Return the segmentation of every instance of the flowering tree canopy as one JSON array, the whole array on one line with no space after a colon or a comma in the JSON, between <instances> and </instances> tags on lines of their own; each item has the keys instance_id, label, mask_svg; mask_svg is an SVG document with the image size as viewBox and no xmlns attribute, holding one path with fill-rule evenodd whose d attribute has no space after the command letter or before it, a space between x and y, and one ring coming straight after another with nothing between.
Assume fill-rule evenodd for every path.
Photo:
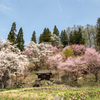
<instances>
[{"instance_id":1,"label":"flowering tree canopy","mask_svg":"<svg viewBox=\"0 0 100 100\"><path fill-rule=\"evenodd\" d=\"M52 49L51 51L52 45L48 43L44 43L36 44L35 42L31 41L31 43L30 41L26 47L25 46L25 51L23 53L27 55L28 55L32 54L34 58L40 58L44 56L48 56L52 54L53 53Z\"/></svg>"},{"instance_id":2,"label":"flowering tree canopy","mask_svg":"<svg viewBox=\"0 0 100 100\"><path fill-rule=\"evenodd\" d=\"M67 49L71 49L71 47L69 46L67 46L63 48L63 52L64 51Z\"/></svg>"},{"instance_id":3,"label":"flowering tree canopy","mask_svg":"<svg viewBox=\"0 0 100 100\"><path fill-rule=\"evenodd\" d=\"M76 79L75 78L76 82L78 77L79 76L81 71L85 69L86 68L85 64L86 66L86 61L84 61L84 57L83 56L81 57L68 57L68 58L65 62L61 62L59 65L59 68L67 71L68 72L73 73L71 74L75 74L74 75Z\"/></svg>"},{"instance_id":4,"label":"flowering tree canopy","mask_svg":"<svg viewBox=\"0 0 100 100\"><path fill-rule=\"evenodd\" d=\"M59 49L56 47L52 47L51 49L53 52L54 53L59 52Z\"/></svg>"},{"instance_id":5,"label":"flowering tree canopy","mask_svg":"<svg viewBox=\"0 0 100 100\"><path fill-rule=\"evenodd\" d=\"M100 56L99 52L96 52L96 50L92 48L87 48L84 56L85 59L88 67L89 72L90 72L95 75L96 81L98 80L98 74L100 70Z\"/></svg>"},{"instance_id":6,"label":"flowering tree canopy","mask_svg":"<svg viewBox=\"0 0 100 100\"><path fill-rule=\"evenodd\" d=\"M60 37L55 34L51 34L51 40L57 42L59 42L60 38Z\"/></svg>"},{"instance_id":7,"label":"flowering tree canopy","mask_svg":"<svg viewBox=\"0 0 100 100\"><path fill-rule=\"evenodd\" d=\"M29 63L27 58L24 54L23 56L21 52L16 46L17 45L11 45L11 43L7 40L0 40L3 42L0 42L0 45L2 45L2 48L0 50L0 70L3 70L1 74L0 72L1 75L4 75L5 71L8 70L8 72L11 76L11 74L15 75L16 71L17 71L17 73L19 73L23 74L24 68L24 66L28 64ZM13 70L17 70L15 71Z\"/></svg>"},{"instance_id":8,"label":"flowering tree canopy","mask_svg":"<svg viewBox=\"0 0 100 100\"><path fill-rule=\"evenodd\" d=\"M74 54L77 55L84 54L86 50L86 46L84 45L79 45L73 44L75 45L71 45L71 50L73 50Z\"/></svg>"},{"instance_id":9,"label":"flowering tree canopy","mask_svg":"<svg viewBox=\"0 0 100 100\"><path fill-rule=\"evenodd\" d=\"M37 45L34 41L30 41L32 42L29 42L25 48L25 51L21 52L26 55L27 55L28 58L30 62L35 64L34 68L36 69L34 70L37 70L41 68L43 67L41 66L45 66L41 64L44 64L42 62L46 63L45 62L45 58L53 54L53 51L51 50L52 46L50 43L44 43L46 42L38 44Z\"/></svg>"},{"instance_id":10,"label":"flowering tree canopy","mask_svg":"<svg viewBox=\"0 0 100 100\"><path fill-rule=\"evenodd\" d=\"M53 46L57 46L61 45L60 38L60 36L58 36L55 34L51 34L51 41Z\"/></svg>"},{"instance_id":11,"label":"flowering tree canopy","mask_svg":"<svg viewBox=\"0 0 100 100\"><path fill-rule=\"evenodd\" d=\"M62 62L63 58L61 54L60 53L55 55L54 55L48 58L47 63L50 64L50 68L53 68L57 70L58 68L59 63Z\"/></svg>"}]
</instances>

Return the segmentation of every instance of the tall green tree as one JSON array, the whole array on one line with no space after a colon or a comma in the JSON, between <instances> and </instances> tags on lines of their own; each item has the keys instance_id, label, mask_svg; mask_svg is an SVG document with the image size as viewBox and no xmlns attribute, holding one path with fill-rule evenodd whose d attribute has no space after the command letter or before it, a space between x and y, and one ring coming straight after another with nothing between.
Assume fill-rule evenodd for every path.
<instances>
[{"instance_id":1,"label":"tall green tree","mask_svg":"<svg viewBox=\"0 0 100 100\"><path fill-rule=\"evenodd\" d=\"M97 46L99 46L100 48L100 18L98 18L97 23L97 36L96 34Z\"/></svg>"},{"instance_id":2,"label":"tall green tree","mask_svg":"<svg viewBox=\"0 0 100 100\"><path fill-rule=\"evenodd\" d=\"M16 28L16 24L17 23L13 22L11 29L8 35L8 38L7 39L14 44L16 43L16 30L17 32Z\"/></svg>"},{"instance_id":3,"label":"tall green tree","mask_svg":"<svg viewBox=\"0 0 100 100\"><path fill-rule=\"evenodd\" d=\"M69 39L70 43L71 44L85 44L85 40L84 40L81 27L79 26L75 27L75 26L71 29L75 29L73 30L72 30L69 37L70 37L70 41Z\"/></svg>"},{"instance_id":4,"label":"tall green tree","mask_svg":"<svg viewBox=\"0 0 100 100\"><path fill-rule=\"evenodd\" d=\"M69 35L69 43L70 45L75 44L74 42L74 38L72 30Z\"/></svg>"},{"instance_id":5,"label":"tall green tree","mask_svg":"<svg viewBox=\"0 0 100 100\"><path fill-rule=\"evenodd\" d=\"M24 49L24 44L23 33L22 26L19 30L16 40L17 44L17 46L22 52Z\"/></svg>"},{"instance_id":6,"label":"tall green tree","mask_svg":"<svg viewBox=\"0 0 100 100\"><path fill-rule=\"evenodd\" d=\"M40 36L39 40L40 42L38 43L45 42L50 42L51 40L51 33L49 29L50 28L45 28L43 32Z\"/></svg>"},{"instance_id":7,"label":"tall green tree","mask_svg":"<svg viewBox=\"0 0 100 100\"><path fill-rule=\"evenodd\" d=\"M36 44L36 32L34 30L32 36L31 41L34 41Z\"/></svg>"},{"instance_id":8,"label":"tall green tree","mask_svg":"<svg viewBox=\"0 0 100 100\"><path fill-rule=\"evenodd\" d=\"M59 32L55 24L53 31L53 34L57 34L55 35L59 36Z\"/></svg>"},{"instance_id":9,"label":"tall green tree","mask_svg":"<svg viewBox=\"0 0 100 100\"><path fill-rule=\"evenodd\" d=\"M78 34L77 30L74 30L73 35L74 41L73 39L74 43L72 44L79 44L78 35Z\"/></svg>"},{"instance_id":10,"label":"tall green tree","mask_svg":"<svg viewBox=\"0 0 100 100\"><path fill-rule=\"evenodd\" d=\"M61 36L60 34L61 41L65 48L66 45L68 45L68 37L65 30L63 31L61 31Z\"/></svg>"},{"instance_id":11,"label":"tall green tree","mask_svg":"<svg viewBox=\"0 0 100 100\"><path fill-rule=\"evenodd\" d=\"M77 44L85 44L85 39L83 37L82 30L80 26L78 29L77 35L78 39L77 40Z\"/></svg>"}]
</instances>

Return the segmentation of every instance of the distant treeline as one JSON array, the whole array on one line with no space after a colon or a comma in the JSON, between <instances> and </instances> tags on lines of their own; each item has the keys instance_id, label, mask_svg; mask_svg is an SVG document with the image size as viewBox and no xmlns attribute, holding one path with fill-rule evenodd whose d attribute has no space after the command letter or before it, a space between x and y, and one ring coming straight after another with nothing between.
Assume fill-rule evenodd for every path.
<instances>
[{"instance_id":1,"label":"distant treeline","mask_svg":"<svg viewBox=\"0 0 100 100\"><path fill-rule=\"evenodd\" d=\"M62 30L61 33L58 31L60 30L58 30L56 25L54 26L53 33L50 33L52 32L48 29L50 28L44 28L42 35L41 33L39 37L39 41L38 43L45 42L52 42L51 39L51 34L56 34L54 35L59 36L59 42L61 42L64 46L65 47L66 45L77 44L83 44L89 47L96 47L94 48L100 47L100 18L97 19L97 24L95 25L90 25L88 24L84 27L80 25L76 26L75 24L74 27L69 27L65 30ZM14 44L16 44L17 42L17 46L22 52L24 49L24 41L25 43L23 36L23 31L22 26L19 30L18 34L16 34L16 23L14 22L13 21L11 29L8 35L8 38L7 39ZM36 44L37 42L36 37L36 33L34 30L31 38L30 41L34 41ZM57 41L52 41L55 42Z\"/></svg>"}]
</instances>

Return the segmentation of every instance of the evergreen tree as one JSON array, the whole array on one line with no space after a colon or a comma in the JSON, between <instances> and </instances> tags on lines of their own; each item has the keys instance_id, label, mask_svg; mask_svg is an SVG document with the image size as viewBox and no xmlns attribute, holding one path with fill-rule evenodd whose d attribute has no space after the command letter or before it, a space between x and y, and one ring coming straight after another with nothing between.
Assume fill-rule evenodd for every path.
<instances>
[{"instance_id":1,"label":"evergreen tree","mask_svg":"<svg viewBox=\"0 0 100 100\"><path fill-rule=\"evenodd\" d=\"M59 36L59 32L55 24L53 31L53 34L57 34L55 35Z\"/></svg>"},{"instance_id":2,"label":"evergreen tree","mask_svg":"<svg viewBox=\"0 0 100 100\"><path fill-rule=\"evenodd\" d=\"M75 42L73 43L78 44L84 44L85 43L82 35L82 31L80 27L79 27L77 32L75 29L74 34L74 38Z\"/></svg>"},{"instance_id":3,"label":"evergreen tree","mask_svg":"<svg viewBox=\"0 0 100 100\"><path fill-rule=\"evenodd\" d=\"M8 35L8 38L7 39L14 44L16 43L16 33L14 32L18 31L16 29L16 24L17 23L13 22L11 29Z\"/></svg>"},{"instance_id":4,"label":"evergreen tree","mask_svg":"<svg viewBox=\"0 0 100 100\"><path fill-rule=\"evenodd\" d=\"M34 30L32 36L31 41L34 41L36 44L36 34Z\"/></svg>"},{"instance_id":5,"label":"evergreen tree","mask_svg":"<svg viewBox=\"0 0 100 100\"><path fill-rule=\"evenodd\" d=\"M78 33L79 44L83 44L84 46L85 42L85 38L84 40L82 33L82 30L79 26Z\"/></svg>"},{"instance_id":6,"label":"evergreen tree","mask_svg":"<svg viewBox=\"0 0 100 100\"><path fill-rule=\"evenodd\" d=\"M70 46L72 44L74 44L74 38L72 30L69 35L69 42Z\"/></svg>"},{"instance_id":7,"label":"evergreen tree","mask_svg":"<svg viewBox=\"0 0 100 100\"><path fill-rule=\"evenodd\" d=\"M96 34L97 46L99 46L100 48L100 18L98 18L97 23L97 36Z\"/></svg>"},{"instance_id":8,"label":"evergreen tree","mask_svg":"<svg viewBox=\"0 0 100 100\"><path fill-rule=\"evenodd\" d=\"M79 44L78 35L78 34L77 30L74 30L73 35L74 40L72 41L74 41L73 44Z\"/></svg>"},{"instance_id":9,"label":"evergreen tree","mask_svg":"<svg viewBox=\"0 0 100 100\"><path fill-rule=\"evenodd\" d=\"M39 38L40 43L43 42L50 42L51 41L50 36L51 38L51 33L49 29L47 28L45 28L43 32L40 36L40 40Z\"/></svg>"},{"instance_id":10,"label":"evergreen tree","mask_svg":"<svg viewBox=\"0 0 100 100\"><path fill-rule=\"evenodd\" d=\"M23 33L22 26L19 30L16 40L17 44L17 46L22 52L24 49L24 44Z\"/></svg>"},{"instance_id":11,"label":"evergreen tree","mask_svg":"<svg viewBox=\"0 0 100 100\"><path fill-rule=\"evenodd\" d=\"M67 44L68 46L68 37L65 30L63 31L61 31L61 36L60 36L62 44L64 45L64 48Z\"/></svg>"},{"instance_id":12,"label":"evergreen tree","mask_svg":"<svg viewBox=\"0 0 100 100\"><path fill-rule=\"evenodd\" d=\"M80 27L79 26L78 31L76 30L75 29L73 35L74 39L74 44L85 44L85 41L82 35L82 31Z\"/></svg>"}]
</instances>

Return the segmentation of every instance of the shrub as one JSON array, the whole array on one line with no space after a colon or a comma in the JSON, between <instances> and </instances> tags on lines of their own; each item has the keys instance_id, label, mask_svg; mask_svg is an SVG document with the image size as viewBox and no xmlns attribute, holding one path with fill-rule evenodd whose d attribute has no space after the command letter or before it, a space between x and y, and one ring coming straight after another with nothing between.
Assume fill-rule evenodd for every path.
<instances>
[{"instance_id":1,"label":"shrub","mask_svg":"<svg viewBox=\"0 0 100 100\"><path fill-rule=\"evenodd\" d=\"M65 49L65 51L63 51L63 53L66 57L73 56L74 56L74 54L73 50L69 49Z\"/></svg>"},{"instance_id":2,"label":"shrub","mask_svg":"<svg viewBox=\"0 0 100 100\"><path fill-rule=\"evenodd\" d=\"M52 83L52 82L48 80L43 80L42 79L41 84L45 86L53 84Z\"/></svg>"}]
</instances>

